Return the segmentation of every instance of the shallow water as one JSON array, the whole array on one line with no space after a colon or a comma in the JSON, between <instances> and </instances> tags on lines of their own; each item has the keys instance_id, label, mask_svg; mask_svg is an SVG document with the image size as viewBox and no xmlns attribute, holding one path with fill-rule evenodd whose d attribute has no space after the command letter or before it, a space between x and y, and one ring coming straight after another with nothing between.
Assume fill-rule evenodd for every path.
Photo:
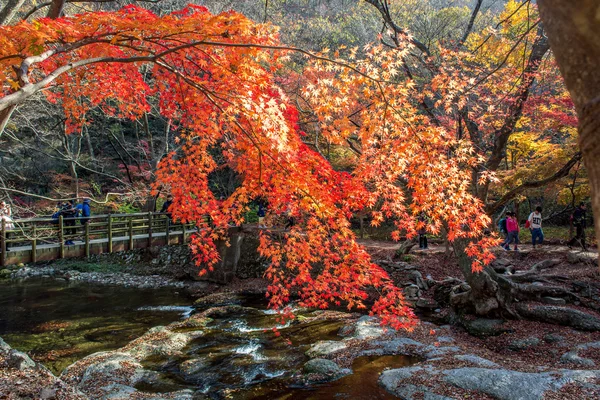
<instances>
[{"instance_id":1,"label":"shallow water","mask_svg":"<svg viewBox=\"0 0 600 400\"><path fill-rule=\"evenodd\" d=\"M20 282L8 281L0 281L0 336L14 348L29 353L36 361L40 361L55 373L59 373L71 363L91 353L115 349L123 346L135 338L140 336L153 326L168 324L189 314L191 301L185 297L178 295L175 289L143 290L123 287L63 282L51 279L39 279Z\"/></svg>"},{"instance_id":2,"label":"shallow water","mask_svg":"<svg viewBox=\"0 0 600 400\"><path fill-rule=\"evenodd\" d=\"M220 318L216 318L204 328L204 335L191 342L179 357L155 358L145 364L146 368L159 372L162 378L152 384L140 384L137 389L153 392L165 392L183 389L193 389L211 399L231 398L244 400L249 399L303 399L322 400L329 399L386 400L395 398L378 385L379 374L386 368L399 368L417 363L417 358L402 356L367 356L357 358L352 366L353 374L333 382L304 385L300 379L303 366L309 359L304 353L314 343L320 340L342 340L338 333L344 322L336 320L321 320L310 322L297 321L283 326L277 324L275 315L260 309L244 308ZM297 314L307 317L315 316L313 312L301 312ZM279 336L271 330L277 325Z\"/></svg>"},{"instance_id":3,"label":"shallow water","mask_svg":"<svg viewBox=\"0 0 600 400\"><path fill-rule=\"evenodd\" d=\"M241 300L242 306L232 307L229 312L216 315L201 329L203 334L194 340L181 352L169 357L156 356L143 362L145 367L158 373L158 380L138 384L138 390L157 393L188 389L194 390L196 399L254 399L319 400L332 399L383 400L395 398L377 385L379 375L385 368L397 368L413 364L417 359L404 356L370 356L357 358L352 366L353 374L329 383L302 384L302 367L309 359L304 353L314 343L320 340L342 340L338 333L344 322L337 320L319 320L308 322L304 317L314 317L320 312L298 311L299 320L283 325L277 324L277 315L266 309L266 300L261 296L251 296ZM91 353L119 348L141 335L153 326L165 325L188 316L195 310L189 306L190 300L178 295L173 289L146 290L45 280L30 280L22 282L0 282L0 336L15 348L26 352L58 374L68 365Z\"/></svg>"}]
</instances>

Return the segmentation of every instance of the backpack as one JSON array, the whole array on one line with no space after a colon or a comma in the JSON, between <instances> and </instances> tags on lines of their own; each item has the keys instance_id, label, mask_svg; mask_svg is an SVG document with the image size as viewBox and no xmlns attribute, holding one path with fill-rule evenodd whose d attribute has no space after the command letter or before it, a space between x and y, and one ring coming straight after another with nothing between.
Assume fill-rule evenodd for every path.
<instances>
[{"instance_id":1,"label":"backpack","mask_svg":"<svg viewBox=\"0 0 600 400\"><path fill-rule=\"evenodd\" d=\"M502 232L507 232L507 229L506 218L502 218L498 223L498 227L501 233Z\"/></svg>"}]
</instances>

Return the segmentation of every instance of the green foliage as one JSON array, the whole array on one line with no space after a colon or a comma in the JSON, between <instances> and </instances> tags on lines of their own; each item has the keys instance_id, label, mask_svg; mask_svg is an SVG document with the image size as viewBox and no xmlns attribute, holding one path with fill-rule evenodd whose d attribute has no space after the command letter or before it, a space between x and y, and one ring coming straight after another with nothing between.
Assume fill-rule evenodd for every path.
<instances>
[{"instance_id":1,"label":"green foliage","mask_svg":"<svg viewBox=\"0 0 600 400\"><path fill-rule=\"evenodd\" d=\"M119 213L124 214L137 213L141 212L141 208L137 207L130 203L123 203L118 206L117 211Z\"/></svg>"},{"instance_id":2,"label":"green foliage","mask_svg":"<svg viewBox=\"0 0 600 400\"><path fill-rule=\"evenodd\" d=\"M256 206L257 207L252 207L245 213L244 218L245 222L248 223L257 223L258 221L258 214L257 216L258 207Z\"/></svg>"}]
</instances>

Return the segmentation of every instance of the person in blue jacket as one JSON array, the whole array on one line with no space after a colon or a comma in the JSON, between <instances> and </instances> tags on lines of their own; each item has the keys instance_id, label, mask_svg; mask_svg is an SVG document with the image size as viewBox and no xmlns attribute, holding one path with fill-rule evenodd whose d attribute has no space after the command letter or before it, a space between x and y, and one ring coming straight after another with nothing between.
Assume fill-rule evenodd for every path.
<instances>
[{"instance_id":1,"label":"person in blue jacket","mask_svg":"<svg viewBox=\"0 0 600 400\"><path fill-rule=\"evenodd\" d=\"M80 222L83 226L84 225L89 222L89 218L91 215L90 200L89 198L85 198L82 203L78 204L76 208L78 211L79 216L80 214Z\"/></svg>"}]
</instances>

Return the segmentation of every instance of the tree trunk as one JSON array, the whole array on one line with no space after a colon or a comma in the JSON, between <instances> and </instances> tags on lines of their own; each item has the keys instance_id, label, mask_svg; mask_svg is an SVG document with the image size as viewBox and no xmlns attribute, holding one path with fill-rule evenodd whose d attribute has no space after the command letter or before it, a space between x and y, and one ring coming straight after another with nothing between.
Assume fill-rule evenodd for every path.
<instances>
[{"instance_id":1,"label":"tree trunk","mask_svg":"<svg viewBox=\"0 0 600 400\"><path fill-rule=\"evenodd\" d=\"M549 41L576 108L579 118L579 145L583 155L584 164L588 173L591 187L593 212L596 216L600 216L600 72L598 68L600 62L600 0L581 0L577 1L561 0L538 0L541 17L549 37ZM600 218L594 218L596 235L600 236Z\"/></svg>"},{"instance_id":2,"label":"tree trunk","mask_svg":"<svg viewBox=\"0 0 600 400\"><path fill-rule=\"evenodd\" d=\"M465 250L470 241L463 239L458 239L453 242L454 251L458 259L460 269L470 288L468 291L454 295L451 301L452 305L461 309L468 309L472 307L474 312L479 315L487 315L502 308L505 302L503 297L499 296L499 287L486 270L479 273L472 272L472 259L468 257Z\"/></svg>"},{"instance_id":3,"label":"tree trunk","mask_svg":"<svg viewBox=\"0 0 600 400\"><path fill-rule=\"evenodd\" d=\"M47 18L55 19L60 17L62 13L66 0L52 0L52 5L51 3L50 8L47 15Z\"/></svg>"},{"instance_id":4,"label":"tree trunk","mask_svg":"<svg viewBox=\"0 0 600 400\"><path fill-rule=\"evenodd\" d=\"M0 9L0 25L6 25L10 24L13 19L25 1L26 0L7 0L6 5Z\"/></svg>"},{"instance_id":5,"label":"tree trunk","mask_svg":"<svg viewBox=\"0 0 600 400\"><path fill-rule=\"evenodd\" d=\"M0 138L9 121L12 114L16 108L16 106L11 106L1 111L0 112Z\"/></svg>"}]
</instances>

